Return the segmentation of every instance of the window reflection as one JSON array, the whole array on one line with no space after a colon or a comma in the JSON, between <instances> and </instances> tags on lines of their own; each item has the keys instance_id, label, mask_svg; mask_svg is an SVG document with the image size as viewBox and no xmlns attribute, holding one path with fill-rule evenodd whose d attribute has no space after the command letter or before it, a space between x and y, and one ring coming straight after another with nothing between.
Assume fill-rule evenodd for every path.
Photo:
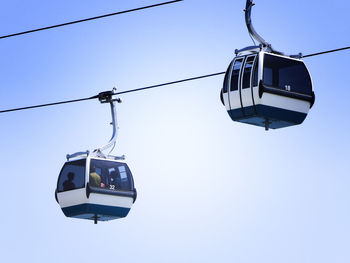
<instances>
[{"instance_id":1,"label":"window reflection","mask_svg":"<svg viewBox=\"0 0 350 263\"><path fill-rule=\"evenodd\" d=\"M264 59L263 82L267 85L273 86L273 87L302 94L311 95L312 90L311 85L311 80L306 68L303 62L295 60L265 54Z\"/></svg>"},{"instance_id":2,"label":"window reflection","mask_svg":"<svg viewBox=\"0 0 350 263\"><path fill-rule=\"evenodd\" d=\"M231 87L230 91L233 91L238 90L238 84L239 74L243 59L240 59L236 60L234 65L233 68L231 79Z\"/></svg>"},{"instance_id":3,"label":"window reflection","mask_svg":"<svg viewBox=\"0 0 350 263\"><path fill-rule=\"evenodd\" d=\"M250 56L252 57L248 57L246 62L245 64L243 76L243 85L242 87L243 89L250 88L250 82L251 74L253 66L254 58L256 57Z\"/></svg>"},{"instance_id":4,"label":"window reflection","mask_svg":"<svg viewBox=\"0 0 350 263\"><path fill-rule=\"evenodd\" d=\"M128 167L125 163L113 162L115 161L98 160L92 159L90 165L90 186L105 188L111 190L125 190L130 191L132 187L131 178L131 173Z\"/></svg>"},{"instance_id":5,"label":"window reflection","mask_svg":"<svg viewBox=\"0 0 350 263\"><path fill-rule=\"evenodd\" d=\"M84 160L76 160L78 161L74 161L66 163L62 169L59 177L58 184L58 192L68 191L76 189L83 188L85 185L85 165L86 161Z\"/></svg>"},{"instance_id":6,"label":"window reflection","mask_svg":"<svg viewBox=\"0 0 350 263\"><path fill-rule=\"evenodd\" d=\"M253 87L259 86L258 85L258 77L259 61L259 57L257 54L256 59L254 64L253 79Z\"/></svg>"},{"instance_id":7,"label":"window reflection","mask_svg":"<svg viewBox=\"0 0 350 263\"><path fill-rule=\"evenodd\" d=\"M231 66L233 62L231 62L226 72L224 80L223 88L223 92L226 93L228 92L228 80L230 73Z\"/></svg>"}]
</instances>

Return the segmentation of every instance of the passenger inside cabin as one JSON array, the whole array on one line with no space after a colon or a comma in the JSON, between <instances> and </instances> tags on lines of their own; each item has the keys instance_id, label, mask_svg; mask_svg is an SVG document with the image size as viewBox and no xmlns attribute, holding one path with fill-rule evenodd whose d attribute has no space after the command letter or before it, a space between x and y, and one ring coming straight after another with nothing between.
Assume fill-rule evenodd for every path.
<instances>
[{"instance_id":1,"label":"passenger inside cabin","mask_svg":"<svg viewBox=\"0 0 350 263\"><path fill-rule=\"evenodd\" d=\"M104 172L102 172L101 177L101 182L100 187L107 187L109 184L109 180L108 175Z\"/></svg>"},{"instance_id":2,"label":"passenger inside cabin","mask_svg":"<svg viewBox=\"0 0 350 263\"><path fill-rule=\"evenodd\" d=\"M90 186L95 187L105 187L101 185L104 183L101 183L101 179L100 175L96 173L96 166L91 166L90 171L89 178L89 182Z\"/></svg>"},{"instance_id":3,"label":"passenger inside cabin","mask_svg":"<svg viewBox=\"0 0 350 263\"><path fill-rule=\"evenodd\" d=\"M67 181L66 179L63 183L63 191L66 191L75 189L75 184L73 182L75 175L73 172L69 172L67 176Z\"/></svg>"},{"instance_id":4,"label":"passenger inside cabin","mask_svg":"<svg viewBox=\"0 0 350 263\"><path fill-rule=\"evenodd\" d=\"M116 170L112 170L114 171L111 171L109 177L110 177L109 180L110 185L109 185L110 187L108 188L113 189L117 189L119 188L118 183L118 175Z\"/></svg>"}]
</instances>

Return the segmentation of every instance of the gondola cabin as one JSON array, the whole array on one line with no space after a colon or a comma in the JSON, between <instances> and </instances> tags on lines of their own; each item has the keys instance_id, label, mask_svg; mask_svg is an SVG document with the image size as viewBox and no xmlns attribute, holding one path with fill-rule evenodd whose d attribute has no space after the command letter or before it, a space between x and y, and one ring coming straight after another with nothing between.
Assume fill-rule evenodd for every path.
<instances>
[{"instance_id":1,"label":"gondola cabin","mask_svg":"<svg viewBox=\"0 0 350 263\"><path fill-rule=\"evenodd\" d=\"M221 92L221 100L232 120L244 123L275 129L300 124L304 121L308 113L314 102L315 98L312 86L312 81L308 70L303 61L299 59L267 52L258 48L254 48L240 51L229 66L224 79L224 83Z\"/></svg>"},{"instance_id":2,"label":"gondola cabin","mask_svg":"<svg viewBox=\"0 0 350 263\"><path fill-rule=\"evenodd\" d=\"M104 158L95 157L89 156L77 159L65 163L59 175L55 197L65 215L69 217L94 220L96 224L98 221L104 221L126 217L136 199L137 195L131 171L126 163L122 161Z\"/></svg>"}]
</instances>

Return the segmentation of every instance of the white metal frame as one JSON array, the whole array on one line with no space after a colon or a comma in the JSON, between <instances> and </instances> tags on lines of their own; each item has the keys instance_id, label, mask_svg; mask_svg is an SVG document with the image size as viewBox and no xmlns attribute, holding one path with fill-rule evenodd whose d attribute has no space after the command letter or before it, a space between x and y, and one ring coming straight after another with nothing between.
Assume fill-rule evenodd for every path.
<instances>
[{"instance_id":1,"label":"white metal frame","mask_svg":"<svg viewBox=\"0 0 350 263\"><path fill-rule=\"evenodd\" d=\"M111 124L112 126L112 134L111 138L108 143L94 150L90 153L89 151L83 152L77 152L73 154L67 154L67 160L74 158L80 157L86 155L88 158L88 156L104 158L112 160L123 160L125 159L125 155L119 156L114 156L109 154L114 148L117 138L118 134L118 130L119 128L117 124L116 102L120 103L122 102L120 98L114 99L112 98L113 94L116 89L115 86L111 92L104 93L105 95L99 98L101 103L109 103L110 105L112 120ZM112 149L108 154L104 154L103 152L112 147Z\"/></svg>"},{"instance_id":2,"label":"white metal frame","mask_svg":"<svg viewBox=\"0 0 350 263\"><path fill-rule=\"evenodd\" d=\"M258 54L253 54L251 55L247 55L244 60L244 63L242 69L243 71L241 76L240 74L239 85L240 96L242 99L242 105L240 105L244 108L245 107L254 106L254 102L252 96L252 80L253 72L257 55ZM244 80L243 76L248 58L251 58L249 57L254 57L253 63L252 65L252 69L250 73L250 79L249 88L247 89L243 89L243 80Z\"/></svg>"}]
</instances>

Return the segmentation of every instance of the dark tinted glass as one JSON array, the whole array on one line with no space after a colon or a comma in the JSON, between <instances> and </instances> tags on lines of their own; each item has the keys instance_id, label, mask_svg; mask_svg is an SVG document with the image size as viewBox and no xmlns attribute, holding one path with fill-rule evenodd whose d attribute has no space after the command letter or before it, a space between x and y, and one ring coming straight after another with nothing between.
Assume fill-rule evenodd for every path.
<instances>
[{"instance_id":1,"label":"dark tinted glass","mask_svg":"<svg viewBox=\"0 0 350 263\"><path fill-rule=\"evenodd\" d=\"M228 82L229 84L228 80L230 73L230 71L229 73L232 63L233 62L231 62L226 72L224 80L223 88L223 92L226 93L227 93L228 89Z\"/></svg>"},{"instance_id":2,"label":"dark tinted glass","mask_svg":"<svg viewBox=\"0 0 350 263\"><path fill-rule=\"evenodd\" d=\"M121 163L112 161L91 159L90 165L90 169L89 184L95 187L100 187L112 190L122 190L129 191L133 190L133 184L131 172L127 165L125 163Z\"/></svg>"},{"instance_id":3,"label":"dark tinted glass","mask_svg":"<svg viewBox=\"0 0 350 263\"><path fill-rule=\"evenodd\" d=\"M243 59L237 59L234 64L231 79L231 87L230 91L233 91L238 90L238 86L239 74Z\"/></svg>"},{"instance_id":4,"label":"dark tinted glass","mask_svg":"<svg viewBox=\"0 0 350 263\"><path fill-rule=\"evenodd\" d=\"M263 82L267 85L273 86L273 87L285 90L304 94L311 95L312 89L311 84L311 80L307 70L303 62L291 59L274 56L265 54L264 59Z\"/></svg>"},{"instance_id":5,"label":"dark tinted glass","mask_svg":"<svg viewBox=\"0 0 350 263\"><path fill-rule=\"evenodd\" d=\"M62 169L59 177L58 184L58 192L67 191L81 188L85 187L85 168L86 160L84 159L66 163Z\"/></svg>"},{"instance_id":6,"label":"dark tinted glass","mask_svg":"<svg viewBox=\"0 0 350 263\"><path fill-rule=\"evenodd\" d=\"M258 76L259 60L259 56L256 56L256 59L254 64L253 75L253 87L259 86L258 85Z\"/></svg>"},{"instance_id":7,"label":"dark tinted glass","mask_svg":"<svg viewBox=\"0 0 350 263\"><path fill-rule=\"evenodd\" d=\"M242 87L243 89L250 88L250 82L252 69L253 67L254 57L248 57L246 62L245 64L243 76L243 83Z\"/></svg>"}]
</instances>

